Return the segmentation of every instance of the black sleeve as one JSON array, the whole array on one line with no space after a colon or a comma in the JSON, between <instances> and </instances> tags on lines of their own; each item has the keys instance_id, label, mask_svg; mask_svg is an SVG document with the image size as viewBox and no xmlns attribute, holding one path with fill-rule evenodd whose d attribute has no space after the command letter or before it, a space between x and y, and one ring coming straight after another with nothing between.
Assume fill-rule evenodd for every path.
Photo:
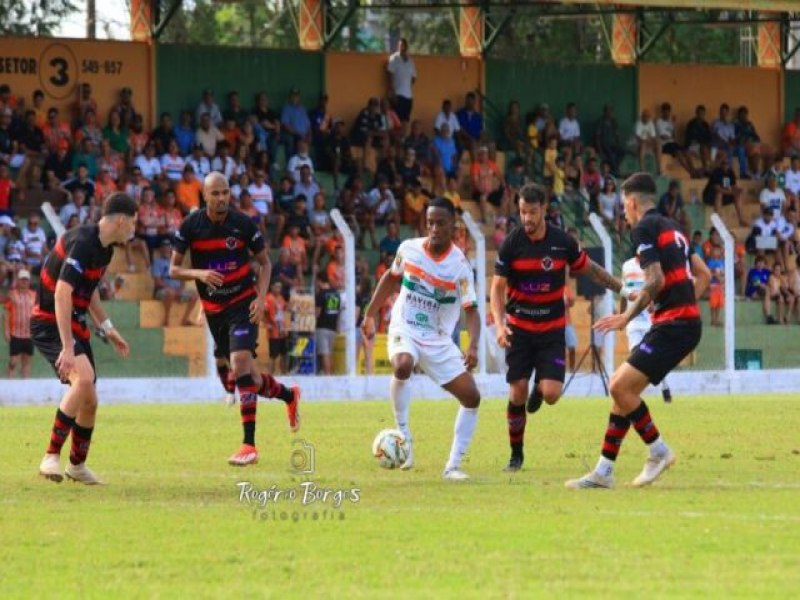
<instances>
[{"instance_id":1,"label":"black sleeve","mask_svg":"<svg viewBox=\"0 0 800 600\"><path fill-rule=\"evenodd\" d=\"M495 275L504 277L508 277L510 273L510 265L513 258L513 245L512 238L517 237L512 235L507 235L503 241L499 250L495 263Z\"/></svg>"},{"instance_id":2,"label":"black sleeve","mask_svg":"<svg viewBox=\"0 0 800 600\"><path fill-rule=\"evenodd\" d=\"M639 259L641 268L643 269L660 260L657 244L657 236L652 226L648 226L648 224L640 222L634 229L632 233L632 241Z\"/></svg>"},{"instance_id":3,"label":"black sleeve","mask_svg":"<svg viewBox=\"0 0 800 600\"><path fill-rule=\"evenodd\" d=\"M262 234L254 222L250 219L246 219L246 225L244 229L247 238L245 241L249 249L254 255L260 253L265 247L265 242Z\"/></svg>"},{"instance_id":4,"label":"black sleeve","mask_svg":"<svg viewBox=\"0 0 800 600\"><path fill-rule=\"evenodd\" d=\"M67 249L67 254L62 264L58 279L66 282L70 284L74 287L78 287L85 279L85 273L86 269L90 268L92 257L92 251L89 244L76 242L73 243L72 247Z\"/></svg>"},{"instance_id":5,"label":"black sleeve","mask_svg":"<svg viewBox=\"0 0 800 600\"><path fill-rule=\"evenodd\" d=\"M580 271L586 267L588 260L588 254L580 246L577 241L572 236L566 235L567 261L572 271Z\"/></svg>"},{"instance_id":6,"label":"black sleeve","mask_svg":"<svg viewBox=\"0 0 800 600\"><path fill-rule=\"evenodd\" d=\"M174 250L180 254L185 254L188 249L191 240L190 223L190 216L187 216L181 224L179 230L175 232L173 242Z\"/></svg>"}]
</instances>

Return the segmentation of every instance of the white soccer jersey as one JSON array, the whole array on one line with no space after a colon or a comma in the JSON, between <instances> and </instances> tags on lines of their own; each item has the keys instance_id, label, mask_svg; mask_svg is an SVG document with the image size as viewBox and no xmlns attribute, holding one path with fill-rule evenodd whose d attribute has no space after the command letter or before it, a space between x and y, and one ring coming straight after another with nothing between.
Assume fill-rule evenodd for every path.
<instances>
[{"instance_id":1,"label":"white soccer jersey","mask_svg":"<svg viewBox=\"0 0 800 600\"><path fill-rule=\"evenodd\" d=\"M402 278L401 291L392 309L388 334L406 336L420 343L449 342L460 315L461 309L476 306L477 302L471 266L460 249L453 244L448 253L436 260L427 252L427 238L414 238L401 243L391 268L391 273Z\"/></svg>"},{"instance_id":2,"label":"white soccer jersey","mask_svg":"<svg viewBox=\"0 0 800 600\"><path fill-rule=\"evenodd\" d=\"M635 291L640 291L644 283L644 273L639 264L638 258L634 257L626 261L622 267L622 280L624 292ZM626 334L635 331L641 332L649 330L651 326L650 312L646 308L626 325Z\"/></svg>"}]
</instances>

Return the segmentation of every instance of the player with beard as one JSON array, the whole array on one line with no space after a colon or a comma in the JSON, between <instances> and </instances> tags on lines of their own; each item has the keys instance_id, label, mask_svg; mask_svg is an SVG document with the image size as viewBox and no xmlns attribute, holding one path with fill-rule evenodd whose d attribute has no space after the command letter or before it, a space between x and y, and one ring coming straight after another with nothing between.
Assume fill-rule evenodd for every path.
<instances>
[{"instance_id":1,"label":"player with beard","mask_svg":"<svg viewBox=\"0 0 800 600\"><path fill-rule=\"evenodd\" d=\"M176 279L195 280L215 346L214 353L222 386L228 385L228 364L232 368L235 385L239 392L241 420L244 432L243 444L227 461L234 466L244 466L258 462L258 452L255 445L256 410L258 396L279 398L285 402L290 429L296 432L300 424L299 410L300 392L296 386L289 389L268 374L258 372L253 360L257 343L258 325L263 308L271 270L263 236L254 222L241 212L230 210L230 191L227 179L220 172L212 172L204 179L203 192L206 208L194 211L186 217L175 237L175 244L170 267L170 276ZM183 267L184 254L191 251L191 268ZM252 257L259 266L256 282L251 265Z\"/></svg>"},{"instance_id":2,"label":"player with beard","mask_svg":"<svg viewBox=\"0 0 800 600\"><path fill-rule=\"evenodd\" d=\"M507 420L511 451L511 458L505 470L511 472L520 471L524 460L523 446L526 423L526 398L528 413L536 413L544 402L555 404L560 397L564 380L566 351L565 332L566 323L564 293L567 266L572 276L584 274L603 287L619 293L622 283L591 260L575 239L562 230L546 223L546 191L538 185L529 184L522 187L519 193L519 208L521 225L506 237L498 252L490 297L491 309L497 328L497 344L506 349L507 381L510 387ZM529 394L529 381L535 369L535 379Z\"/></svg>"}]
</instances>

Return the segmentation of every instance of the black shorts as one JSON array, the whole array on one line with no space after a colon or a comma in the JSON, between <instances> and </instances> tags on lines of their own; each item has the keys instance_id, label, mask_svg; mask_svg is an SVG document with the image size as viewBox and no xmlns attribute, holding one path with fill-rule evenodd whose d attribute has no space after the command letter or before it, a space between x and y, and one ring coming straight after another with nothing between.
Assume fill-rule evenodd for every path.
<instances>
[{"instance_id":1,"label":"black shorts","mask_svg":"<svg viewBox=\"0 0 800 600\"><path fill-rule=\"evenodd\" d=\"M412 113L413 103L413 99L398 95L395 95L395 111L401 122L408 122Z\"/></svg>"},{"instance_id":2,"label":"black shorts","mask_svg":"<svg viewBox=\"0 0 800 600\"><path fill-rule=\"evenodd\" d=\"M256 352L258 332L258 324L250 323L249 312L249 300L212 315L206 315L206 319L215 344L214 353L215 358L229 358L232 352L247 350L251 351L252 355L256 357Z\"/></svg>"},{"instance_id":3,"label":"black shorts","mask_svg":"<svg viewBox=\"0 0 800 600\"><path fill-rule=\"evenodd\" d=\"M640 344L634 348L627 360L629 364L646 375L652 384L657 384L687 356L696 348L701 337L702 325L700 320L681 320L664 323L655 324L644 336Z\"/></svg>"},{"instance_id":4,"label":"black shorts","mask_svg":"<svg viewBox=\"0 0 800 600\"><path fill-rule=\"evenodd\" d=\"M269 338L269 356L272 360L287 353L287 340L286 336L281 338Z\"/></svg>"},{"instance_id":5,"label":"black shorts","mask_svg":"<svg viewBox=\"0 0 800 600\"><path fill-rule=\"evenodd\" d=\"M488 196L487 201L494 206L499 208L502 204L505 193L505 187L501 185L498 189L492 192Z\"/></svg>"},{"instance_id":6,"label":"black shorts","mask_svg":"<svg viewBox=\"0 0 800 600\"><path fill-rule=\"evenodd\" d=\"M51 366L58 376L58 370L55 364L62 350L62 346L58 329L56 324L36 319L31 319L31 338L34 345ZM90 363L95 374L95 383L96 381L96 368L92 349L88 339L84 340L74 336L74 356L86 355ZM62 383L70 383L61 378Z\"/></svg>"},{"instance_id":7,"label":"black shorts","mask_svg":"<svg viewBox=\"0 0 800 600\"><path fill-rule=\"evenodd\" d=\"M32 356L34 351L33 341L29 338L19 338L11 336L9 346L9 355L13 357L22 354Z\"/></svg>"},{"instance_id":8,"label":"black shorts","mask_svg":"<svg viewBox=\"0 0 800 600\"><path fill-rule=\"evenodd\" d=\"M703 203L709 206L714 206L715 202L715 192L712 190L708 190L703 192ZM727 206L735 203L735 196L732 194L722 194L722 205Z\"/></svg>"},{"instance_id":9,"label":"black shorts","mask_svg":"<svg viewBox=\"0 0 800 600\"><path fill-rule=\"evenodd\" d=\"M509 383L522 379L529 380L535 369L535 381L538 382L545 379L558 381L563 383L565 376L565 359L566 353L565 334L563 328L556 333L549 332L545 335L530 333L515 327L511 327L513 334L510 339L510 346L506 351L506 361L508 368L505 380Z\"/></svg>"},{"instance_id":10,"label":"black shorts","mask_svg":"<svg viewBox=\"0 0 800 600\"><path fill-rule=\"evenodd\" d=\"M668 142L662 145L661 152L667 154L671 156L675 156L681 153L685 150L682 146L675 142Z\"/></svg>"}]
</instances>

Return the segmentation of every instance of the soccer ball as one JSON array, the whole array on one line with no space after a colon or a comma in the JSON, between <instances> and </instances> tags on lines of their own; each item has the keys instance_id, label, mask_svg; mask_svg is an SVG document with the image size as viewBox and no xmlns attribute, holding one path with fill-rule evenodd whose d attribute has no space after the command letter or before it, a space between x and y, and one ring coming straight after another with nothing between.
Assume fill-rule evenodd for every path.
<instances>
[{"instance_id":1,"label":"soccer ball","mask_svg":"<svg viewBox=\"0 0 800 600\"><path fill-rule=\"evenodd\" d=\"M404 434L398 430L394 429L385 429L378 433L373 442L372 447L372 453L378 460L381 467L389 469L397 468L405 462L408 456L408 445Z\"/></svg>"}]
</instances>

